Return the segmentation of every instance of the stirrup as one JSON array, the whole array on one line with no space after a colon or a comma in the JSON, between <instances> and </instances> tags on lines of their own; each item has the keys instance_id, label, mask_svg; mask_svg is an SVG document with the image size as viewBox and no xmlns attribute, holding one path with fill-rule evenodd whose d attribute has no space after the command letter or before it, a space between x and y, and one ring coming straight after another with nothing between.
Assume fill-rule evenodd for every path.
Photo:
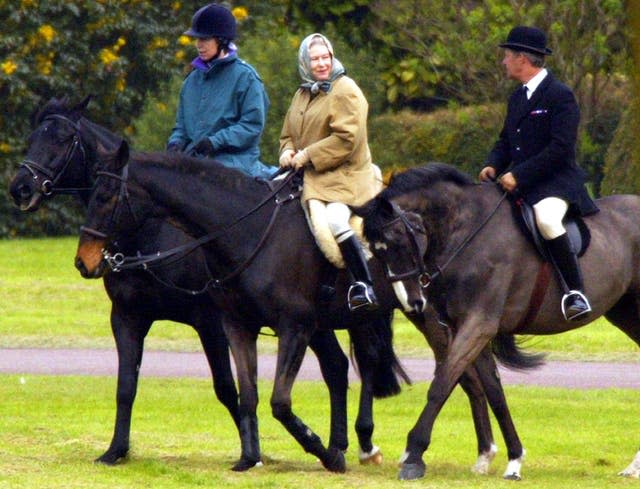
<instances>
[{"instance_id":1,"label":"stirrup","mask_svg":"<svg viewBox=\"0 0 640 489\"><path fill-rule=\"evenodd\" d=\"M592 310L589 302L585 295L581 291L577 290L571 290L563 296L561 303L561 309L563 315L567 321L573 321L581 319ZM573 297L575 297L579 301L583 302L584 307L574 313L567 316L567 309L566 304L568 300Z\"/></svg>"},{"instance_id":2,"label":"stirrup","mask_svg":"<svg viewBox=\"0 0 640 489\"><path fill-rule=\"evenodd\" d=\"M351 312L362 309L372 311L378 309L378 303L371 286L361 281L355 281L350 287L348 291L348 307Z\"/></svg>"}]
</instances>

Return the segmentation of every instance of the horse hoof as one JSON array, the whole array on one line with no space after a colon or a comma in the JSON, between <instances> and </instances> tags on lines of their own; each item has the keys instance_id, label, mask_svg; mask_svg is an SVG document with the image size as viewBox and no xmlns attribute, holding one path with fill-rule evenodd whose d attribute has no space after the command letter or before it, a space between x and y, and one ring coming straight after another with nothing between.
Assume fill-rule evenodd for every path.
<instances>
[{"instance_id":1,"label":"horse hoof","mask_svg":"<svg viewBox=\"0 0 640 489\"><path fill-rule=\"evenodd\" d=\"M510 473L512 474L506 474L502 477L506 480L518 481L522 480L522 478L519 474L515 473Z\"/></svg>"},{"instance_id":2,"label":"horse hoof","mask_svg":"<svg viewBox=\"0 0 640 489\"><path fill-rule=\"evenodd\" d=\"M117 464L123 460L127 457L128 451L120 452L122 451L108 451L93 461L96 463L112 466Z\"/></svg>"},{"instance_id":3,"label":"horse hoof","mask_svg":"<svg viewBox=\"0 0 640 489\"><path fill-rule=\"evenodd\" d=\"M383 462L383 455L378 446L374 446L372 450L368 453L362 452L359 455L359 461L361 465L381 465Z\"/></svg>"},{"instance_id":4,"label":"horse hoof","mask_svg":"<svg viewBox=\"0 0 640 489\"><path fill-rule=\"evenodd\" d=\"M415 480L424 477L426 470L426 465L422 461L418 463L403 463L398 477L400 481L401 480Z\"/></svg>"},{"instance_id":5,"label":"horse hoof","mask_svg":"<svg viewBox=\"0 0 640 489\"><path fill-rule=\"evenodd\" d=\"M331 472L342 473L346 472L346 462L344 454L342 451L334 448L327 449L327 456L323 459L321 459L321 462L324 467Z\"/></svg>"},{"instance_id":6,"label":"horse hoof","mask_svg":"<svg viewBox=\"0 0 640 489\"><path fill-rule=\"evenodd\" d=\"M261 461L250 460L241 458L232 468L231 470L237 472L243 472L248 470L254 467L262 467L263 465Z\"/></svg>"}]
</instances>

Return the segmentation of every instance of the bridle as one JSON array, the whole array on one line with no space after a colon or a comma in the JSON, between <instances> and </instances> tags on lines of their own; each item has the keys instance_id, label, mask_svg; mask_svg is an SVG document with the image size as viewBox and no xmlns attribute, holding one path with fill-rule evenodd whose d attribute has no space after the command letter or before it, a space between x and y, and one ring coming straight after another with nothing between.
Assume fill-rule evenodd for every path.
<instances>
[{"instance_id":1,"label":"bridle","mask_svg":"<svg viewBox=\"0 0 640 489\"><path fill-rule=\"evenodd\" d=\"M189 243L164 251L148 255L127 256L119 252L112 254L106 249L102 250L103 257L112 271L117 272L128 270L145 270L151 273L150 267L161 265L166 265L169 260L174 261L180 259L198 248L212 241L233 227L239 224L270 202L274 203L275 207L258 243L246 259L232 271L221 278L211 278L201 290L187 290L165 282L156 277L160 281L166 285L183 291L192 295L203 293L211 286L221 287L226 283L235 278L248 268L258 254L271 232L282 205L300 197L301 187L293 185L293 191L286 192L282 197L280 193L300 172L292 171L277 182L273 180L267 182L270 188L270 193L251 209L231 222L219 226L211 232ZM117 200L113 208L110 222L112 226L120 216L123 201L128 206L132 219L136 221L135 214L131 205L127 186L128 172L128 165L124 165L122 175L106 171L100 171L96 172L97 177L105 177L119 180L121 184ZM109 232L103 232L83 225L80 232L105 240L109 237Z\"/></svg>"},{"instance_id":2,"label":"bridle","mask_svg":"<svg viewBox=\"0 0 640 489\"><path fill-rule=\"evenodd\" d=\"M402 222L410 242L413 261L416 265L414 269L402 273L396 274L392 273L387 265L386 275L389 281L393 282L402 281L416 276L420 285L425 290L439 276L443 274L445 270L451 263L469 244L485 226L495 214L507 196L507 192L504 192L493 209L482 221L455 249L442 266L435 265L436 271L432 273L428 272L425 265L418 241L417 234L424 231L415 227L406 217L407 212L402 210L399 206L393 204L394 213L397 217L383 225L382 229L390 227L398 222Z\"/></svg>"},{"instance_id":3,"label":"bridle","mask_svg":"<svg viewBox=\"0 0 640 489\"><path fill-rule=\"evenodd\" d=\"M416 267L408 271L396 274L392 272L388 265L384 268L388 281L393 282L403 281L410 278L417 277L422 288L427 288L433 277L427 271L418 242L417 234L424 234L423 230L418 228L412 224L406 216L406 212L399 208L397 205L393 204L394 213L396 217L382 226L382 230L389 228L401 222L404 226L406 233L409 237L409 242L411 246L412 258Z\"/></svg>"},{"instance_id":4,"label":"bridle","mask_svg":"<svg viewBox=\"0 0 640 489\"><path fill-rule=\"evenodd\" d=\"M43 122L53 120L60 120L72 126L74 130L72 140L65 153L62 168L56 175L47 168L32 160L25 159L21 162L20 167L24 167L31 175L33 179L39 187L39 190L43 195L48 197L54 194L78 194L82 192L90 191L92 187L82 187L78 188L66 187L58 187L57 184L68 168L78 151L81 153L84 162L86 163L86 151L82 143L81 134L81 130L79 124L68 118L59 114L52 114L44 117Z\"/></svg>"}]
</instances>

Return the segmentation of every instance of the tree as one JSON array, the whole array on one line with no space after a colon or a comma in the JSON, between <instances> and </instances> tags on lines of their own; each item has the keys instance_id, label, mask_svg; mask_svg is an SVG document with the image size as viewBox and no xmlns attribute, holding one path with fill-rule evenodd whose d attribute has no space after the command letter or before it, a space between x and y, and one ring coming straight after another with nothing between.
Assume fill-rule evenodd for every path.
<instances>
[{"instance_id":1,"label":"tree","mask_svg":"<svg viewBox=\"0 0 640 489\"><path fill-rule=\"evenodd\" d=\"M33 0L0 0L0 17L3 33L0 39L0 96L4 108L0 116L0 172L4 189L26 144L32 116L40 104L52 97L67 95L78 100L86 95L93 95L90 111L93 119L115 131L126 134L130 122L140 111L147 94L157 91L168 78L167 74L177 71L184 63L185 45L192 41L180 36L200 2L178 2L166 0L122 0L118 2L94 0L75 2L64 0L37 1ZM3 215L11 214L13 210L4 193L0 200L0 209ZM5 225L0 225L0 233L6 235L12 231Z\"/></svg>"}]
</instances>

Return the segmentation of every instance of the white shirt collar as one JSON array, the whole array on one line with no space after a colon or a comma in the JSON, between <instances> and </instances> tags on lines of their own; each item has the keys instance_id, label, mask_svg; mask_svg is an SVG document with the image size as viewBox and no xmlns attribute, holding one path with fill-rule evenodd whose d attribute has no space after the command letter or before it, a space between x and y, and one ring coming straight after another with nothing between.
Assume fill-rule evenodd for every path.
<instances>
[{"instance_id":1,"label":"white shirt collar","mask_svg":"<svg viewBox=\"0 0 640 489\"><path fill-rule=\"evenodd\" d=\"M548 72L546 68L541 69L536 75L525 84L524 85L527 89L527 98L530 99L533 93L537 88L546 76L547 76Z\"/></svg>"}]
</instances>

